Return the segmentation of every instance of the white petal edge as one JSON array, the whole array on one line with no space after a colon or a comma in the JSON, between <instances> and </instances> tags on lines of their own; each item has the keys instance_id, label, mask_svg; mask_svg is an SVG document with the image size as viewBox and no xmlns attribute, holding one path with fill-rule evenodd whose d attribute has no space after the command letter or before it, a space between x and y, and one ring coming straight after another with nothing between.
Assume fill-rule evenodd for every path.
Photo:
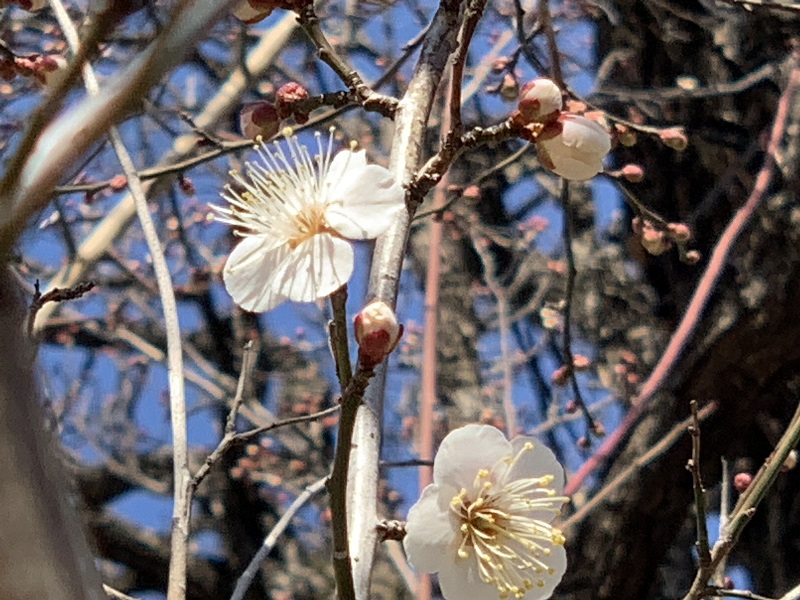
<instances>
[{"instance_id":1,"label":"white petal edge","mask_svg":"<svg viewBox=\"0 0 800 600\"><path fill-rule=\"evenodd\" d=\"M273 291L271 284L272 276L288 258L291 252L288 246L266 235L244 237L229 256L223 271L223 278L226 289L236 303L244 309L253 312L263 312L279 306L287 298Z\"/></svg>"},{"instance_id":2,"label":"white petal edge","mask_svg":"<svg viewBox=\"0 0 800 600\"><path fill-rule=\"evenodd\" d=\"M476 559L472 556L466 559L457 559L455 563L451 563L445 568L439 570L438 575L440 587L445 600L497 600L500 596L496 586L483 582L478 575ZM529 600L527 594L524 600Z\"/></svg>"},{"instance_id":3,"label":"white petal edge","mask_svg":"<svg viewBox=\"0 0 800 600\"><path fill-rule=\"evenodd\" d=\"M448 565L456 552L456 541L459 534L456 520L449 509L450 501L457 492L454 488L432 484L424 489L419 499L409 510L406 527L406 535L403 541L404 548L409 562L416 571L428 573L434 573Z\"/></svg>"},{"instance_id":4,"label":"white petal edge","mask_svg":"<svg viewBox=\"0 0 800 600\"><path fill-rule=\"evenodd\" d=\"M325 297L346 283L352 274L354 263L354 251L349 242L326 233L313 236L296 247L273 275L271 286L273 292L288 299L299 302L310 302Z\"/></svg>"},{"instance_id":5,"label":"white petal edge","mask_svg":"<svg viewBox=\"0 0 800 600\"><path fill-rule=\"evenodd\" d=\"M357 179L361 177L362 172L367 166L366 154L365 150L353 151L345 149L338 152L331 161L324 178L323 185L326 189L327 197L337 196L337 190L340 184L348 177Z\"/></svg>"},{"instance_id":6,"label":"white petal edge","mask_svg":"<svg viewBox=\"0 0 800 600\"><path fill-rule=\"evenodd\" d=\"M326 220L329 225L344 237L351 239L372 239L384 232L405 208L405 190L396 183L388 170L378 165L366 165L356 174L345 174L336 186L328 194L328 206L326 210Z\"/></svg>"},{"instance_id":7,"label":"white petal edge","mask_svg":"<svg viewBox=\"0 0 800 600\"><path fill-rule=\"evenodd\" d=\"M502 433L497 428L487 425L470 424L452 431L443 440L437 452L434 462L434 482L441 485L446 484L459 489L463 488L470 489L480 469L489 469L498 461L511 455L512 451L511 445Z\"/></svg>"}]
</instances>

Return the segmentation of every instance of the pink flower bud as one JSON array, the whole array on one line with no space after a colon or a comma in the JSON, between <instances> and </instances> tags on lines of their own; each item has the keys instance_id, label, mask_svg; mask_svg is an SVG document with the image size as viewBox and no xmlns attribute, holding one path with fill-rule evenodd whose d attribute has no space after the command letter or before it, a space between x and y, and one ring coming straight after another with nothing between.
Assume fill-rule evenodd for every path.
<instances>
[{"instance_id":1,"label":"pink flower bud","mask_svg":"<svg viewBox=\"0 0 800 600\"><path fill-rule=\"evenodd\" d=\"M662 142L667 146L677 151L684 151L688 146L688 138L683 128L676 127L662 130L659 135Z\"/></svg>"},{"instance_id":2,"label":"pink flower bud","mask_svg":"<svg viewBox=\"0 0 800 600\"><path fill-rule=\"evenodd\" d=\"M239 118L240 126L243 135L248 138L253 139L260 135L265 139L269 139L278 133L281 121L275 106L268 102L258 102L245 105L240 112Z\"/></svg>"},{"instance_id":3,"label":"pink flower bud","mask_svg":"<svg viewBox=\"0 0 800 600\"><path fill-rule=\"evenodd\" d=\"M522 87L518 108L521 116L526 123L535 122L546 122L555 120L563 106L562 91L551 79L539 78L527 83Z\"/></svg>"},{"instance_id":4,"label":"pink flower bud","mask_svg":"<svg viewBox=\"0 0 800 600\"><path fill-rule=\"evenodd\" d=\"M245 23L250 24L255 23L269 16L275 7L275 3L271 0L243 0L234 7L231 12L234 17Z\"/></svg>"},{"instance_id":5,"label":"pink flower bud","mask_svg":"<svg viewBox=\"0 0 800 600\"><path fill-rule=\"evenodd\" d=\"M669 223L667 227L671 237L676 243L683 244L687 243L691 238L691 230L685 223Z\"/></svg>"},{"instance_id":6,"label":"pink flower bud","mask_svg":"<svg viewBox=\"0 0 800 600\"><path fill-rule=\"evenodd\" d=\"M614 128L616 129L617 138L620 144L626 147L631 147L635 145L637 141L637 136L635 131L624 125L619 124L615 124Z\"/></svg>"},{"instance_id":7,"label":"pink flower bud","mask_svg":"<svg viewBox=\"0 0 800 600\"><path fill-rule=\"evenodd\" d=\"M554 371L551 375L551 384L561 387L565 386L569 380L571 373L567 366L563 365Z\"/></svg>"},{"instance_id":8,"label":"pink flower bud","mask_svg":"<svg viewBox=\"0 0 800 600\"><path fill-rule=\"evenodd\" d=\"M701 253L695 250L691 250L687 251L683 258L683 262L689 265L694 265L696 264L701 260Z\"/></svg>"},{"instance_id":9,"label":"pink flower bud","mask_svg":"<svg viewBox=\"0 0 800 600\"><path fill-rule=\"evenodd\" d=\"M645 173L644 168L637 164L627 164L620 170L620 174L623 178L632 183L638 183L644 180Z\"/></svg>"},{"instance_id":10,"label":"pink flower bud","mask_svg":"<svg viewBox=\"0 0 800 600\"><path fill-rule=\"evenodd\" d=\"M583 355L579 354L575 354L573 357L573 367L575 371L585 371L591 366L591 362L589 358Z\"/></svg>"},{"instance_id":11,"label":"pink flower bud","mask_svg":"<svg viewBox=\"0 0 800 600\"><path fill-rule=\"evenodd\" d=\"M611 139L607 131L598 123L582 116L562 113L555 122L546 124L536 144L541 164L552 171L568 180L581 181L589 179L603 170L603 159L611 149Z\"/></svg>"},{"instance_id":12,"label":"pink flower bud","mask_svg":"<svg viewBox=\"0 0 800 600\"><path fill-rule=\"evenodd\" d=\"M284 118L294 115L297 121L301 122L303 114L299 120L295 107L296 103L306 100L309 96L308 91L300 84L296 82L289 82L280 87L276 93L276 107L280 116Z\"/></svg>"},{"instance_id":13,"label":"pink flower bud","mask_svg":"<svg viewBox=\"0 0 800 600\"><path fill-rule=\"evenodd\" d=\"M734 477L734 487L739 493L743 493L749 486L752 482L753 476L748 473L743 472L737 473Z\"/></svg>"},{"instance_id":14,"label":"pink flower bud","mask_svg":"<svg viewBox=\"0 0 800 600\"><path fill-rule=\"evenodd\" d=\"M358 359L364 367L373 368L385 359L394 349L402 336L403 326L399 324L396 316L391 307L381 300L375 300L364 307L354 320L355 338L359 345Z\"/></svg>"},{"instance_id":15,"label":"pink flower bud","mask_svg":"<svg viewBox=\"0 0 800 600\"><path fill-rule=\"evenodd\" d=\"M664 232L656 228L650 220L644 220L642 224L641 233L641 243L647 252L655 256L661 255L672 247L671 241Z\"/></svg>"}]
</instances>

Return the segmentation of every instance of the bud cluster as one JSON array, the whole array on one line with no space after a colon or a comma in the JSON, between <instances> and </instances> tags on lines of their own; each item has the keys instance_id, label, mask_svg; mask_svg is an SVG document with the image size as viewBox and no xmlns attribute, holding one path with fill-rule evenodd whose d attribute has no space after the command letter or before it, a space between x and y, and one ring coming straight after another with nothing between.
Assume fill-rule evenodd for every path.
<instances>
[{"instance_id":1,"label":"bud cluster","mask_svg":"<svg viewBox=\"0 0 800 600\"><path fill-rule=\"evenodd\" d=\"M692 250L687 252L686 247L692 236L690 228L684 223L668 223L664 226L660 225L649 219L637 216L632 219L632 228L635 235L639 238L642 245L649 254L656 256L661 255L672 248L674 244L679 246L683 262L694 265L700 258L699 252Z\"/></svg>"},{"instance_id":2,"label":"bud cluster","mask_svg":"<svg viewBox=\"0 0 800 600\"><path fill-rule=\"evenodd\" d=\"M511 123L518 129L520 136L535 143L541 164L558 175L569 180L581 181L589 179L603 171L603 160L611 148L611 137L605 127L588 116L564 111L563 92L553 81L545 78L538 78L522 86L517 110L511 115ZM602 115L593 113L591 116L601 119Z\"/></svg>"},{"instance_id":3,"label":"bud cluster","mask_svg":"<svg viewBox=\"0 0 800 600\"><path fill-rule=\"evenodd\" d=\"M245 137L253 139L259 136L268 140L282 130L282 120L292 117L299 124L305 123L309 117L307 109L303 108L303 102L309 98L308 92L301 84L294 82L289 82L280 87L275 94L275 102L261 101L245 105L240 112L240 129Z\"/></svg>"},{"instance_id":4,"label":"bud cluster","mask_svg":"<svg viewBox=\"0 0 800 600\"><path fill-rule=\"evenodd\" d=\"M56 84L65 73L68 65L66 60L62 55L56 54L44 55L33 54L23 57L18 55L12 59L0 59L0 78L6 81L11 81L17 76L35 78L40 84L52 86Z\"/></svg>"}]
</instances>

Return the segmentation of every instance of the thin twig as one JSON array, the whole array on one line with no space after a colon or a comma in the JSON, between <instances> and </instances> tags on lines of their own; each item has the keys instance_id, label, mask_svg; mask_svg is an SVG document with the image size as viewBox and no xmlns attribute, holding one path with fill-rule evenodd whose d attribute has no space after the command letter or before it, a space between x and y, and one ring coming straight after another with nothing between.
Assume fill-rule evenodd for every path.
<instances>
[{"instance_id":1,"label":"thin twig","mask_svg":"<svg viewBox=\"0 0 800 600\"><path fill-rule=\"evenodd\" d=\"M568 180L562 179L561 200L564 213L563 218L563 236L567 266L567 274L563 312L562 345L566 374L571 384L575 402L578 408L585 418L588 430L597 433L599 428L597 423L590 413L581 393L575 372L574 361L571 345L571 317L575 283L577 273L572 245L573 241L573 232L572 215Z\"/></svg>"},{"instance_id":2,"label":"thin twig","mask_svg":"<svg viewBox=\"0 0 800 600\"><path fill-rule=\"evenodd\" d=\"M731 252L737 239L749 224L763 200L772 180L776 164L775 156L787 125L790 103L800 80L800 68L793 66L789 81L780 98L764 162L756 178L754 187L747 201L733 216L726 227L712 253L708 264L700 280L683 317L657 364L643 385L634 405L614 432L608 436L571 479L565 489L565 494L570 495L580 488L586 478L611 456L649 406L651 400L665 383L683 355L683 350L690 341L705 312L705 308L727 264Z\"/></svg>"},{"instance_id":3,"label":"thin twig","mask_svg":"<svg viewBox=\"0 0 800 600\"><path fill-rule=\"evenodd\" d=\"M96 285L93 281L83 282L69 288L54 288L43 294L41 293L38 278L34 285L35 291L29 309L27 325L27 332L29 339L33 337L34 329L34 322L39 311L47 302L61 302L80 298L93 289Z\"/></svg>"},{"instance_id":4,"label":"thin twig","mask_svg":"<svg viewBox=\"0 0 800 600\"><path fill-rule=\"evenodd\" d=\"M261 564L269 554L298 511L315 495L324 488L328 477L324 477L307 487L292 503L264 540L261 546L237 581L235 588L230 600L243 600L258 571Z\"/></svg>"},{"instance_id":5,"label":"thin twig","mask_svg":"<svg viewBox=\"0 0 800 600\"><path fill-rule=\"evenodd\" d=\"M698 600L703 597L708 582L723 559L729 554L736 544L744 528L754 515L758 506L769 490L780 472L787 457L800 441L800 407L799 405L790 423L773 452L766 460L752 480L745 493L741 495L731 515L723 536L714 545L709 563L704 567L700 566L691 587L683 600Z\"/></svg>"},{"instance_id":6,"label":"thin twig","mask_svg":"<svg viewBox=\"0 0 800 600\"><path fill-rule=\"evenodd\" d=\"M702 482L700 471L701 452L700 433L700 424L698 416L698 406L696 400L691 400L690 405L691 413L691 423L688 428L692 442L692 454L686 468L692 473L694 496L697 539L696 546L701 568L706 568L711 561L707 523L706 492Z\"/></svg>"},{"instance_id":7,"label":"thin twig","mask_svg":"<svg viewBox=\"0 0 800 600\"><path fill-rule=\"evenodd\" d=\"M688 426L692 423L693 417L689 417L676 425L659 441L649 450L644 454L636 458L633 462L609 482L573 515L563 523L563 527L565 531L576 526L594 509L605 501L609 495L636 473L641 470L666 452L686 434ZM711 402L698 411L698 420L703 423L717 408L717 402Z\"/></svg>"}]
</instances>

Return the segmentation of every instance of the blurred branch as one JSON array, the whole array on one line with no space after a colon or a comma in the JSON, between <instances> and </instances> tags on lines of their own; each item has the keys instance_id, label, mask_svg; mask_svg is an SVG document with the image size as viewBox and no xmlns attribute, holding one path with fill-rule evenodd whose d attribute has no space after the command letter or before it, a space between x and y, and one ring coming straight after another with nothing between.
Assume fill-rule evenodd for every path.
<instances>
[{"instance_id":1,"label":"blurred branch","mask_svg":"<svg viewBox=\"0 0 800 600\"><path fill-rule=\"evenodd\" d=\"M230 600L243 600L261 564L269 554L298 511L315 495L324 489L327 479L327 475L307 487L292 503L264 540L262 545L238 580Z\"/></svg>"},{"instance_id":2,"label":"blurred branch","mask_svg":"<svg viewBox=\"0 0 800 600\"><path fill-rule=\"evenodd\" d=\"M241 99L251 81L250 76L256 78L265 72L297 27L295 16L290 12L269 30L265 30L258 45L250 52L247 62L247 73L240 68L231 73L227 80L221 84L216 95L209 100L201 114L194 119L198 127L208 128L229 114ZM92 231L81 244L73 261L61 268L48 284L47 289L74 286L119 237L131 222L136 213L133 197L128 193ZM167 169L174 163L184 159L195 147L196 138L193 134L179 137L154 169ZM49 303L39 311L34 326L34 332L39 332L57 306ZM149 193L153 191L152 184L146 188Z\"/></svg>"},{"instance_id":3,"label":"blurred branch","mask_svg":"<svg viewBox=\"0 0 800 600\"><path fill-rule=\"evenodd\" d=\"M707 568L711 560L707 524L706 490L703 485L700 472L701 456L700 433L700 423L698 415L697 400L692 400L690 404L691 412L691 423L688 428L692 441L692 455L687 464L687 469L692 473L694 495L697 536L696 548L698 553L698 560L701 568Z\"/></svg>"},{"instance_id":4,"label":"blurred branch","mask_svg":"<svg viewBox=\"0 0 800 600\"><path fill-rule=\"evenodd\" d=\"M41 400L37 395L33 377L34 351L24 333L25 310L20 291L9 269L4 265L0 271L0 328L4 333L4 343L0 345L0 466L4 480L0 488L0 587L4 600L26 600L32 598L46 598L50 600L104 600L100 581L77 514L55 456L53 441L44 430L44 419L40 410Z\"/></svg>"}]
</instances>

